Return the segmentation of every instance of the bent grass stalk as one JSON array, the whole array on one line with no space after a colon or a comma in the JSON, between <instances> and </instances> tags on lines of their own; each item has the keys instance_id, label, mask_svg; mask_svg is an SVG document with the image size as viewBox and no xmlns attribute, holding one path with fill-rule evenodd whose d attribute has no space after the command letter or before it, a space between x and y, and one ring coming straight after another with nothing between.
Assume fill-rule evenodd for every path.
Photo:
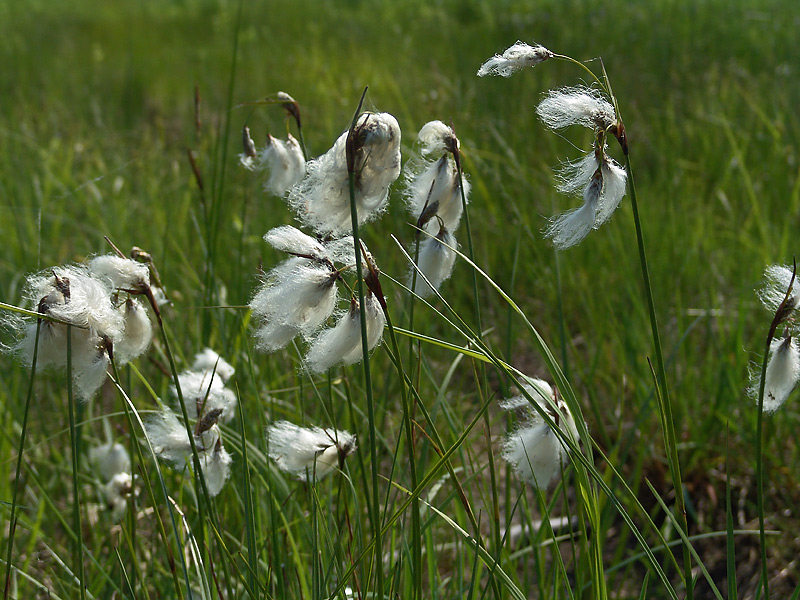
<instances>
[{"instance_id":1,"label":"bent grass stalk","mask_svg":"<svg viewBox=\"0 0 800 600\"><path fill-rule=\"evenodd\" d=\"M72 328L68 324L66 337L67 396L71 451L73 494L73 523L76 535L74 553L74 562L77 566L78 580L80 587L80 600L85 600L86 595L85 580L85 571L83 561L83 543L80 504L80 491L78 481L78 442L76 432L73 391L72 350Z\"/></svg>"}]
</instances>

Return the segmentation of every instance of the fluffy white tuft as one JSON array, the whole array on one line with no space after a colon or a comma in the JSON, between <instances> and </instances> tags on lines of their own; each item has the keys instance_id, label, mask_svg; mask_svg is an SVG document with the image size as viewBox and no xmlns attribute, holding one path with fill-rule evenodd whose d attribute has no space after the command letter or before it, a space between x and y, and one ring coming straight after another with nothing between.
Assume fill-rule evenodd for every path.
<instances>
[{"instance_id":1,"label":"fluffy white tuft","mask_svg":"<svg viewBox=\"0 0 800 600\"><path fill-rule=\"evenodd\" d=\"M764 413L772 413L781 407L795 387L800 379L800 352L796 339L789 336L783 339L773 340L771 344L770 356L767 366L765 381L763 408ZM760 366L751 368L750 378L751 382L748 393L757 403L761 380Z\"/></svg>"},{"instance_id":2,"label":"fluffy white tuft","mask_svg":"<svg viewBox=\"0 0 800 600\"><path fill-rule=\"evenodd\" d=\"M442 227L436 237L426 237L420 243L419 248L418 267L428 280L430 285L417 272L413 291L418 295L424 298L434 294L434 288L438 290L442 283L450 277L457 257L456 252L451 248L457 248L457 242L454 236ZM414 281L414 275L416 271L412 269L409 281Z\"/></svg>"},{"instance_id":3,"label":"fluffy white tuft","mask_svg":"<svg viewBox=\"0 0 800 600\"><path fill-rule=\"evenodd\" d=\"M349 180L347 168L346 145L348 132L344 132L336 141L331 149L320 157L309 162L306 177L293 187L289 194L288 201L300 220L319 234L339 236L349 233L351 226ZM356 174L355 188L359 225L373 219L385 209L389 186L400 174L400 128L395 118L387 113L365 113L359 116L354 132L356 152L354 170Z\"/></svg>"},{"instance_id":4,"label":"fluffy white tuft","mask_svg":"<svg viewBox=\"0 0 800 600\"><path fill-rule=\"evenodd\" d=\"M590 232L594 226L602 187L602 177L595 177L583 192L584 203L581 207L563 213L554 219L545 231L545 235L552 238L555 246L559 249L564 249L580 243Z\"/></svg>"},{"instance_id":5,"label":"fluffy white tuft","mask_svg":"<svg viewBox=\"0 0 800 600\"><path fill-rule=\"evenodd\" d=\"M96 257L89 262L89 271L99 278L107 278L115 289L122 290L129 290L140 292L149 287L150 283L149 269L147 265L128 258L124 258L114 254L109 254Z\"/></svg>"},{"instance_id":6,"label":"fluffy white tuft","mask_svg":"<svg viewBox=\"0 0 800 600\"><path fill-rule=\"evenodd\" d=\"M281 421L269 426L267 433L267 442L270 456L282 470L292 474L302 480L306 481L314 477L318 480L324 477L340 466L346 457L356 450L356 437L345 431L316 427L304 428L286 421Z\"/></svg>"},{"instance_id":7,"label":"fluffy white tuft","mask_svg":"<svg viewBox=\"0 0 800 600\"><path fill-rule=\"evenodd\" d=\"M582 86L568 87L549 91L545 99L541 101L536 110L539 117L548 128L556 130L578 124L597 131L606 129L616 123L616 115L613 107L597 90Z\"/></svg>"},{"instance_id":8,"label":"fluffy white tuft","mask_svg":"<svg viewBox=\"0 0 800 600\"><path fill-rule=\"evenodd\" d=\"M110 443L99 446L93 447L89 450L89 461L103 481L110 481L117 473L130 473L131 469L131 463L130 458L126 449L122 444L116 443Z\"/></svg>"},{"instance_id":9,"label":"fluffy white tuft","mask_svg":"<svg viewBox=\"0 0 800 600\"><path fill-rule=\"evenodd\" d=\"M538 44L532 46L518 40L514 45L505 50L502 55L495 55L484 63L479 69L477 73L479 77L490 75L509 77L514 73L527 67L532 67L553 57L553 52Z\"/></svg>"},{"instance_id":10,"label":"fluffy white tuft","mask_svg":"<svg viewBox=\"0 0 800 600\"><path fill-rule=\"evenodd\" d=\"M269 193L279 197L285 196L289 189L300 181L306 174L306 162L299 144L290 133L286 142L268 135L266 146L259 155L254 169L269 171L269 176L264 185L264 189ZM245 168L249 166L243 161Z\"/></svg>"},{"instance_id":11,"label":"fluffy white tuft","mask_svg":"<svg viewBox=\"0 0 800 600\"><path fill-rule=\"evenodd\" d=\"M225 383L235 374L235 368L231 365L217 353L210 348L206 348L201 352L196 354L192 365L191 370L197 372L211 374L212 372Z\"/></svg>"}]
</instances>

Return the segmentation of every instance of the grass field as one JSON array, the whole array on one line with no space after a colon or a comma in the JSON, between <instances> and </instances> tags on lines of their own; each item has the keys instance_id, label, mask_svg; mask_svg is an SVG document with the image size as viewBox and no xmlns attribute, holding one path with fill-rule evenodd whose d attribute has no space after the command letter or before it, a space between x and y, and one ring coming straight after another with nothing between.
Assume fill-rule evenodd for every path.
<instances>
[{"instance_id":1,"label":"grass field","mask_svg":"<svg viewBox=\"0 0 800 600\"><path fill-rule=\"evenodd\" d=\"M204 0L109 2L25 0L0 4L0 302L19 307L27 274L111 251L104 235L125 251L136 245L151 253L173 305L163 312L170 347L159 334L147 354L120 370L119 384L143 418L170 399L170 358L180 372L207 345L233 364L241 414L222 430L233 463L231 479L216 498L207 498L190 471L155 462L145 450L143 431L127 418L123 395L109 380L88 404L70 403L64 372L36 374L25 421L31 373L8 353L0 354L1 575L11 557L9 598L685 598L687 565L696 581L695 598L763 598L758 509L763 500L769 593L772 598L800 598L800 415L795 397L763 422L763 499L756 482L757 409L746 395L749 363L761 360L771 317L756 299L766 266L793 262L800 207L798 10L792 2L561 1L319 2L227 2ZM348 127L366 85L365 109L393 113L403 130L402 161L413 157L417 130L433 118L452 124L461 142L464 170L472 185L469 209L474 261L519 307L556 358L550 362L520 314L462 258L440 292L454 312L435 296L426 307L401 287L410 268L392 235L408 248L415 237L396 182L387 213L360 231L379 264L392 323L445 343L422 342L400 334L396 354L389 331L370 359L372 403L361 364L311 376L299 367L304 343L268 355L255 350L248 308L261 268L270 270L282 257L261 239L270 228L296 222L284 202L263 192L261 177L238 166L244 124L260 147L268 133L284 138L290 125L279 106L241 105L284 90L299 101L308 153L318 157ZM476 78L480 63L520 39L575 57L599 74L601 56L626 126L670 395L675 440L666 440L649 360L655 357L629 193L613 218L576 247L558 253L542 234L548 218L578 203L554 191L553 168L591 146L591 133L571 129L555 136L536 118L535 107L548 89L588 82L585 72L564 61L551 61L507 78ZM517 480L500 455L500 440L514 424L495 402L512 394L513 381L491 358L553 383L558 363L592 435L558 483L541 493ZM266 426L283 419L354 432L359 446L342 471L311 485L279 471L267 456ZM86 457L109 433L131 450L138 492L118 524L103 507L99 480ZM682 543L670 453L677 450L686 502L689 543ZM480 357L456 351L471 342L451 322L484 331ZM410 384L406 386L391 359L400 357ZM15 477L22 433L25 441L20 477ZM0 344L13 345L13 332L6 326ZM76 408L77 433L71 435L70 408ZM71 444L78 439L77 467L73 472ZM404 429L413 415L413 448ZM624 161L615 141L610 154Z\"/></svg>"}]
</instances>

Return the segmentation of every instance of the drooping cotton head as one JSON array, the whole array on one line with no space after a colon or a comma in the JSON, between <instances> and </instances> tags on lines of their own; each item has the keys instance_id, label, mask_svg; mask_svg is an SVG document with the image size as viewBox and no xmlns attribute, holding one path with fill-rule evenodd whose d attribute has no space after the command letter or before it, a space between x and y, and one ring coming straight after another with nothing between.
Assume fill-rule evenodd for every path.
<instances>
[{"instance_id":1,"label":"drooping cotton head","mask_svg":"<svg viewBox=\"0 0 800 600\"><path fill-rule=\"evenodd\" d=\"M495 55L484 63L477 72L477 76L496 75L509 77L514 73L525 68L534 66L555 56L551 51L538 44L532 46L518 40L514 45L505 50L502 55Z\"/></svg>"},{"instance_id":2,"label":"drooping cotton head","mask_svg":"<svg viewBox=\"0 0 800 600\"><path fill-rule=\"evenodd\" d=\"M422 156L432 155L436 156L447 153L454 154L459 150L460 143L452 128L439 120L427 122L420 130L417 137L421 150Z\"/></svg>"},{"instance_id":3,"label":"drooping cotton head","mask_svg":"<svg viewBox=\"0 0 800 600\"><path fill-rule=\"evenodd\" d=\"M356 450L356 437L346 431L316 427L308 428L301 427L287 421L281 421L271 425L267 432L267 440L269 455L276 463L280 469L289 473L304 481L314 478L318 480L344 465L344 460Z\"/></svg>"},{"instance_id":4,"label":"drooping cotton head","mask_svg":"<svg viewBox=\"0 0 800 600\"><path fill-rule=\"evenodd\" d=\"M114 347L115 357L119 365L123 365L144 353L150 345L152 338L152 323L146 309L137 297L128 297L119 305L118 310L123 315L124 325L123 334Z\"/></svg>"},{"instance_id":5,"label":"drooping cotton head","mask_svg":"<svg viewBox=\"0 0 800 600\"><path fill-rule=\"evenodd\" d=\"M89 451L89 462L103 481L110 481L117 473L130 473L131 469L131 463L130 458L126 449L122 444L116 443L110 443L93 447Z\"/></svg>"},{"instance_id":6,"label":"drooping cotton head","mask_svg":"<svg viewBox=\"0 0 800 600\"><path fill-rule=\"evenodd\" d=\"M773 314L777 312L787 295L791 283L792 289L784 306L785 315L782 315L781 321L791 316L800 302L800 284L793 276L794 271L792 267L780 265L771 265L765 269L766 284L758 292L759 298L764 306Z\"/></svg>"},{"instance_id":7,"label":"drooping cotton head","mask_svg":"<svg viewBox=\"0 0 800 600\"><path fill-rule=\"evenodd\" d=\"M212 349L207 347L201 352L196 354L191 369L193 371L205 374L209 374L214 373L224 384L235 374L235 368L217 353Z\"/></svg>"},{"instance_id":8,"label":"drooping cotton head","mask_svg":"<svg viewBox=\"0 0 800 600\"><path fill-rule=\"evenodd\" d=\"M581 125L596 131L605 131L617 123L617 118L613 105L609 102L595 89L583 86L567 87L549 91L546 96L537 107L536 112L545 125L551 129L558 130L574 125Z\"/></svg>"},{"instance_id":9,"label":"drooping cotton head","mask_svg":"<svg viewBox=\"0 0 800 600\"><path fill-rule=\"evenodd\" d=\"M418 226L430 225L425 229L435 236L439 226L434 217L439 218L444 226L450 231L455 231L458 227L463 211L460 185L463 185L465 198L469 200L470 184L465 178L459 179L455 162L447 156L443 156L434 162L424 161L408 164L406 168L404 197L408 208L417 221Z\"/></svg>"},{"instance_id":10,"label":"drooping cotton head","mask_svg":"<svg viewBox=\"0 0 800 600\"><path fill-rule=\"evenodd\" d=\"M446 228L441 227L437 235L433 237L426 236L420 241L417 265L424 278L413 268L408 280L414 283L413 291L418 295L424 298L434 294L434 289L438 290L442 283L451 276L457 255L454 250L458 246L455 238ZM426 277L429 283L425 282Z\"/></svg>"},{"instance_id":11,"label":"drooping cotton head","mask_svg":"<svg viewBox=\"0 0 800 600\"><path fill-rule=\"evenodd\" d=\"M199 416L215 410L220 410L219 419L224 422L229 422L235 414L237 400L235 392L225 387L221 377L211 371L185 371L178 376L179 383L189 417L196 420ZM174 385L170 387L172 394L177 398L177 391Z\"/></svg>"},{"instance_id":12,"label":"drooping cotton head","mask_svg":"<svg viewBox=\"0 0 800 600\"><path fill-rule=\"evenodd\" d=\"M130 291L134 293L143 293L150 285L150 273L147 265L131 259L125 258L112 254L94 257L89 263L89 269L96 277L108 279L115 290Z\"/></svg>"},{"instance_id":13,"label":"drooping cotton head","mask_svg":"<svg viewBox=\"0 0 800 600\"><path fill-rule=\"evenodd\" d=\"M133 492L133 480L129 472L118 472L109 480L103 488L103 492L107 507L111 513L111 517L112 521L117 522L121 519L127 506L127 501Z\"/></svg>"},{"instance_id":14,"label":"drooping cotton head","mask_svg":"<svg viewBox=\"0 0 800 600\"><path fill-rule=\"evenodd\" d=\"M360 319L361 313L357 300L352 300L349 311L342 315L334 327L325 330L316 337L309 350L305 359L310 371L320 373L339 363L347 365L361 361L363 356ZM378 300L373 293L368 293L365 297L365 313L367 336L367 348L369 352L380 343L385 323L385 317Z\"/></svg>"},{"instance_id":15,"label":"drooping cotton head","mask_svg":"<svg viewBox=\"0 0 800 600\"><path fill-rule=\"evenodd\" d=\"M797 340L788 334L785 338L772 340L769 358L766 371L763 404L763 412L772 413L782 406L797 384L800 379L800 351ZM761 371L760 366L751 368L748 393L757 403L761 380Z\"/></svg>"},{"instance_id":16,"label":"drooping cotton head","mask_svg":"<svg viewBox=\"0 0 800 600\"><path fill-rule=\"evenodd\" d=\"M290 188L302 180L306 173L306 163L300 143L289 133L286 141L268 135L266 145L259 155L255 168L269 172L269 176L264 185L264 189L269 193L279 197L284 197Z\"/></svg>"},{"instance_id":17,"label":"drooping cotton head","mask_svg":"<svg viewBox=\"0 0 800 600\"><path fill-rule=\"evenodd\" d=\"M531 400L546 412L563 435L574 443L578 442L579 436L575 421L565 402L556 396L552 387L543 380L528 378L522 384L530 399L523 395L517 396L501 403L501 408L508 410L522 410L526 418L524 424L506 436L503 442L503 457L512 467L519 478L541 489L545 489L560 471L562 463L566 461L570 446L565 444L536 410L531 407Z\"/></svg>"},{"instance_id":18,"label":"drooping cotton head","mask_svg":"<svg viewBox=\"0 0 800 600\"><path fill-rule=\"evenodd\" d=\"M358 117L352 140L355 180L355 196L359 225L373 219L385 209L390 185L400 173L400 129L395 118L387 113L364 113ZM349 180L347 157L347 143L349 132L345 132L336 141L331 149L320 157L307 163L307 176L290 190L288 201L291 208L296 211L299 220L319 234L337 237L350 233L351 223Z\"/></svg>"},{"instance_id":19,"label":"drooping cotton head","mask_svg":"<svg viewBox=\"0 0 800 600\"><path fill-rule=\"evenodd\" d=\"M560 249L571 247L581 242L591 231L595 226L603 185L602 173L598 170L583 191L583 206L563 213L554 218L545 231L546 236L552 238L555 246Z\"/></svg>"}]
</instances>

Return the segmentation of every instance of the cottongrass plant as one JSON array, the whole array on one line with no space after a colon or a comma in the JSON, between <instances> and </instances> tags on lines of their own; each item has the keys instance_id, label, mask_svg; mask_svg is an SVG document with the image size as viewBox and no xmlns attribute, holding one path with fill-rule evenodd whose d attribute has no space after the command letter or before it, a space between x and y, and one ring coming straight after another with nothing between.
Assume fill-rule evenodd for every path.
<instances>
[{"instance_id":1,"label":"cottongrass plant","mask_svg":"<svg viewBox=\"0 0 800 600\"><path fill-rule=\"evenodd\" d=\"M405 173L406 182L404 195L408 209L416 221L417 233L415 237L418 245L414 253L417 258L417 267L426 277L417 277L417 269L412 269L409 279L414 292L421 297L431 296L451 274L456 258L457 241L454 234L460 222L463 212L462 192L465 199L469 198L470 184L459 172L454 158L459 149L460 143L452 128L439 121L431 121L423 126L418 135L421 157L406 164Z\"/></svg>"},{"instance_id":2,"label":"cottongrass plant","mask_svg":"<svg viewBox=\"0 0 800 600\"><path fill-rule=\"evenodd\" d=\"M263 185L265 191L275 196L284 197L288 191L306 175L306 161L300 143L289 133L285 141L268 134L264 148L259 152L249 134L249 129L245 127L243 131L243 138L245 150L240 157L240 164L250 171L269 173Z\"/></svg>"},{"instance_id":3,"label":"cottongrass plant","mask_svg":"<svg viewBox=\"0 0 800 600\"><path fill-rule=\"evenodd\" d=\"M356 436L346 431L318 427L304 428L287 421L280 421L269 426L267 433L267 445L270 458L274 460L279 468L303 481L320 480L337 469L342 469L346 458L356 450Z\"/></svg>"},{"instance_id":4,"label":"cottongrass plant","mask_svg":"<svg viewBox=\"0 0 800 600\"><path fill-rule=\"evenodd\" d=\"M522 395L513 397L500 403L501 408L506 411L522 411L526 418L522 425L505 437L502 446L502 456L511 466L518 477L536 488L545 489L568 461L569 446L565 444L529 402L528 396L538 405L539 410L546 412L564 436L575 444L580 440L575 420L566 403L558 397L554 389L544 380L528 378L522 382L528 397Z\"/></svg>"},{"instance_id":5,"label":"cottongrass plant","mask_svg":"<svg viewBox=\"0 0 800 600\"><path fill-rule=\"evenodd\" d=\"M121 519L126 509L128 500L134 489L131 473L131 462L127 451L121 443L108 443L103 445L91 448L89 452L89 461L103 483L102 491L105 504L110 513L112 521L116 522Z\"/></svg>"}]
</instances>

